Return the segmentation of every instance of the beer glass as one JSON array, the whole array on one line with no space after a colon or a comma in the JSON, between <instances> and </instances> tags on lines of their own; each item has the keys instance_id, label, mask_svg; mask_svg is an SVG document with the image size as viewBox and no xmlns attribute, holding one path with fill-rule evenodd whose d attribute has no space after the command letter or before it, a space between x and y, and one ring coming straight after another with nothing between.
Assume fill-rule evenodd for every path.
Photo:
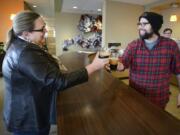
<instances>
[{"instance_id":1,"label":"beer glass","mask_svg":"<svg viewBox=\"0 0 180 135\"><path fill-rule=\"evenodd\" d=\"M112 70L117 70L118 60L118 53L111 53L109 60L110 68Z\"/></svg>"},{"instance_id":2,"label":"beer glass","mask_svg":"<svg viewBox=\"0 0 180 135\"><path fill-rule=\"evenodd\" d=\"M109 49L104 47L100 49L99 54L99 58L109 58L110 54L111 54Z\"/></svg>"}]
</instances>

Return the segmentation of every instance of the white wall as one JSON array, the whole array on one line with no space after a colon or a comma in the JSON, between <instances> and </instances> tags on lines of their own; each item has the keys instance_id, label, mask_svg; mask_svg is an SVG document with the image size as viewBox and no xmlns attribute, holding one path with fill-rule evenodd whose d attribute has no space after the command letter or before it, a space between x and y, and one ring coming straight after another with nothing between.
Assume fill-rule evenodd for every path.
<instances>
[{"instance_id":1,"label":"white wall","mask_svg":"<svg viewBox=\"0 0 180 135\"><path fill-rule=\"evenodd\" d=\"M142 6L136 5L117 2L107 0L104 4L103 15L103 44L106 45L110 42L118 42L122 43L122 47L125 48L129 42L139 37L137 29L137 26L138 18L143 11L144 13L144 7ZM77 28L81 14L60 13L56 13L55 17L56 35L56 54L58 55L62 54L62 44L65 38L66 39L72 38L74 37L79 34L80 34L79 30ZM162 27L160 32L162 33L162 31L165 27L169 27L173 29L173 33L172 37L180 40L180 9L174 10L170 9L159 12L164 16L164 23ZM178 20L179 19L177 22L171 22L169 21L170 15L175 12L178 16Z\"/></svg>"},{"instance_id":2,"label":"white wall","mask_svg":"<svg viewBox=\"0 0 180 135\"><path fill-rule=\"evenodd\" d=\"M168 27L172 28L173 32L172 37L176 39L179 39L180 41L180 9L177 8L176 10L172 9L170 9L164 10L160 12L163 16L164 20L164 23L161 29L161 34L163 30L163 29L167 27ZM178 21L176 22L171 22L169 21L171 13L172 14L176 14L178 17Z\"/></svg>"},{"instance_id":3,"label":"white wall","mask_svg":"<svg viewBox=\"0 0 180 135\"><path fill-rule=\"evenodd\" d=\"M112 42L118 42L122 43L122 47L124 48L126 47L128 43L137 38L138 38L137 24L139 15L144 11L144 10L143 6L128 4L117 2L108 1L104 3L103 16L103 44L107 45L107 43ZM80 34L80 32L77 28L81 14L60 13L56 13L55 15L55 19L56 41L56 55L58 55L62 54L62 46L64 39L67 39L72 38L79 34Z\"/></svg>"},{"instance_id":4,"label":"white wall","mask_svg":"<svg viewBox=\"0 0 180 135\"><path fill-rule=\"evenodd\" d=\"M108 0L106 2L106 6L105 13L102 15L106 15L105 18L105 40L105 45L106 45L110 42L119 42L121 43L123 48L125 48L129 42L139 37L138 33L137 28L138 17L144 12L144 7L142 6L131 4L129 4L117 2L108 1Z\"/></svg>"},{"instance_id":5,"label":"white wall","mask_svg":"<svg viewBox=\"0 0 180 135\"><path fill-rule=\"evenodd\" d=\"M74 37L79 34L80 34L78 28L77 30L77 26L79 22L79 20L81 15L79 14L62 13L56 13L55 16L55 23L56 39L56 55L61 55L62 53L62 45L64 40L66 39L70 39Z\"/></svg>"}]
</instances>

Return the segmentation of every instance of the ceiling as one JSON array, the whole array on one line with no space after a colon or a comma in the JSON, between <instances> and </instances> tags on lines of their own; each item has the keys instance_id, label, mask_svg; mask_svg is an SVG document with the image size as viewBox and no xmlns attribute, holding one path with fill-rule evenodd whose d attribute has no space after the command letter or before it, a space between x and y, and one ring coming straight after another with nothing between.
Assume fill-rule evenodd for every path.
<instances>
[{"instance_id":1,"label":"ceiling","mask_svg":"<svg viewBox=\"0 0 180 135\"><path fill-rule=\"evenodd\" d=\"M143 6L156 2L161 0L110 0L112 1L116 1L128 3L134 4L143 5Z\"/></svg>"},{"instance_id":2,"label":"ceiling","mask_svg":"<svg viewBox=\"0 0 180 135\"><path fill-rule=\"evenodd\" d=\"M44 16L50 17L54 16L55 6L57 6L58 3L60 8L61 6L61 11L63 12L80 13L89 13L96 14L100 14L102 13L96 10L98 9L102 9L103 3L104 0L25 0L30 6L33 10L39 13ZM165 1L169 1L167 0L109 0L109 1L126 2L124 3L138 4L144 6L145 6L156 3ZM73 6L77 6L77 9L73 9ZM33 8L33 5L37 5L37 7L35 8ZM170 0L172 1L174 0ZM57 2L58 1L60 2ZM55 3L57 4L54 4Z\"/></svg>"},{"instance_id":3,"label":"ceiling","mask_svg":"<svg viewBox=\"0 0 180 135\"><path fill-rule=\"evenodd\" d=\"M38 13L42 16L43 16L43 17L46 22L49 29L53 28L54 26L54 10L55 12L54 7L54 0L24 0L32 10ZM33 7L35 5L38 7Z\"/></svg>"},{"instance_id":4,"label":"ceiling","mask_svg":"<svg viewBox=\"0 0 180 135\"><path fill-rule=\"evenodd\" d=\"M62 12L79 13L87 13L96 14L100 14L102 13L96 10L101 9L102 9L103 3L104 0L62 0ZM156 3L154 2L163 1L161 0L108 0L111 1L123 2L127 3L136 4L140 5L145 6L149 4ZM78 9L73 9L74 6L78 7L76 8Z\"/></svg>"},{"instance_id":5,"label":"ceiling","mask_svg":"<svg viewBox=\"0 0 180 135\"><path fill-rule=\"evenodd\" d=\"M25 0L25 2L27 2L33 10L37 12L46 17L52 17L54 16L55 8L59 6L62 12L79 13L83 14L88 13L96 14L100 14L102 13L96 10L98 9L102 9L103 3L106 0ZM141 5L147 7L158 9L162 10L170 7L170 3L175 2L180 3L180 0L108 0L111 1L123 2L125 3L136 4ZM73 9L74 6L77 6L77 9ZM32 6L34 5L38 6L35 8Z\"/></svg>"},{"instance_id":6,"label":"ceiling","mask_svg":"<svg viewBox=\"0 0 180 135\"><path fill-rule=\"evenodd\" d=\"M157 12L164 10L169 9L177 10L175 9L180 8L180 0L175 0L173 1L165 2L162 4L156 5L152 5L154 6L150 8L154 11L158 11Z\"/></svg>"},{"instance_id":7,"label":"ceiling","mask_svg":"<svg viewBox=\"0 0 180 135\"><path fill-rule=\"evenodd\" d=\"M24 0L27 4L28 2L28 4L31 8L31 10L32 8L34 12L35 11L39 13L43 16L51 17L54 16L54 0ZM32 6L34 5L38 6L35 8Z\"/></svg>"},{"instance_id":8,"label":"ceiling","mask_svg":"<svg viewBox=\"0 0 180 135\"><path fill-rule=\"evenodd\" d=\"M104 0L63 0L62 3L62 7L61 11L63 12L76 13L84 13L97 14L101 14L101 12L98 12L97 9L102 9L103 1ZM73 9L74 6L78 7L76 8L78 9Z\"/></svg>"},{"instance_id":9,"label":"ceiling","mask_svg":"<svg viewBox=\"0 0 180 135\"><path fill-rule=\"evenodd\" d=\"M103 4L104 0L25 0L32 9L40 14L44 17L47 22L49 22L50 27L53 26L55 9L60 9L55 11L60 11L61 8L61 12L82 13L81 14L89 13L87 14L100 14L102 13L96 10L98 9L102 9ZM125 3L136 4L141 5L145 7L145 9L149 9L148 8L152 9L154 8L155 10L160 9L160 10L168 8L170 3L175 2L176 2L180 3L180 0L108 0L111 1L123 2ZM77 9L73 9L73 6L77 6ZM35 8L32 6L34 5L38 6Z\"/></svg>"}]
</instances>

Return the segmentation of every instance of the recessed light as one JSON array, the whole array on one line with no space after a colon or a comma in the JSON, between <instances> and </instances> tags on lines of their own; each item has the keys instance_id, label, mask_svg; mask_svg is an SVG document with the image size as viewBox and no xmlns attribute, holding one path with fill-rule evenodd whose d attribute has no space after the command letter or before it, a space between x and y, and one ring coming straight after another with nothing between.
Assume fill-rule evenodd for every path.
<instances>
[{"instance_id":1,"label":"recessed light","mask_svg":"<svg viewBox=\"0 0 180 135\"><path fill-rule=\"evenodd\" d=\"M178 8L179 6L179 4L177 3L171 3L171 7L174 8Z\"/></svg>"},{"instance_id":2,"label":"recessed light","mask_svg":"<svg viewBox=\"0 0 180 135\"><path fill-rule=\"evenodd\" d=\"M11 14L10 16L10 20L14 20L13 19L15 16L15 14Z\"/></svg>"},{"instance_id":3,"label":"recessed light","mask_svg":"<svg viewBox=\"0 0 180 135\"><path fill-rule=\"evenodd\" d=\"M97 9L97 11L101 12L103 10L101 9Z\"/></svg>"},{"instance_id":4,"label":"recessed light","mask_svg":"<svg viewBox=\"0 0 180 135\"><path fill-rule=\"evenodd\" d=\"M38 6L34 5L32 6L35 8Z\"/></svg>"},{"instance_id":5,"label":"recessed light","mask_svg":"<svg viewBox=\"0 0 180 135\"><path fill-rule=\"evenodd\" d=\"M77 6L72 7L75 9L77 9Z\"/></svg>"}]
</instances>

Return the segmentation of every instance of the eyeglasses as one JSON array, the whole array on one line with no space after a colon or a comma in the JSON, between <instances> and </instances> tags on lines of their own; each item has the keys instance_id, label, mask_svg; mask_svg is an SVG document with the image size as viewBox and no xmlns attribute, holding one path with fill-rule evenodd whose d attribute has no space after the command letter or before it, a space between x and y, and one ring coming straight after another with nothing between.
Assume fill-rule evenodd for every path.
<instances>
[{"instance_id":1,"label":"eyeglasses","mask_svg":"<svg viewBox=\"0 0 180 135\"><path fill-rule=\"evenodd\" d=\"M141 22L137 23L137 26L141 26L144 27L149 24L151 23L147 22L139 23Z\"/></svg>"},{"instance_id":2,"label":"eyeglasses","mask_svg":"<svg viewBox=\"0 0 180 135\"><path fill-rule=\"evenodd\" d=\"M31 30L31 32L45 32L46 30L45 26L44 26L40 29Z\"/></svg>"}]
</instances>

